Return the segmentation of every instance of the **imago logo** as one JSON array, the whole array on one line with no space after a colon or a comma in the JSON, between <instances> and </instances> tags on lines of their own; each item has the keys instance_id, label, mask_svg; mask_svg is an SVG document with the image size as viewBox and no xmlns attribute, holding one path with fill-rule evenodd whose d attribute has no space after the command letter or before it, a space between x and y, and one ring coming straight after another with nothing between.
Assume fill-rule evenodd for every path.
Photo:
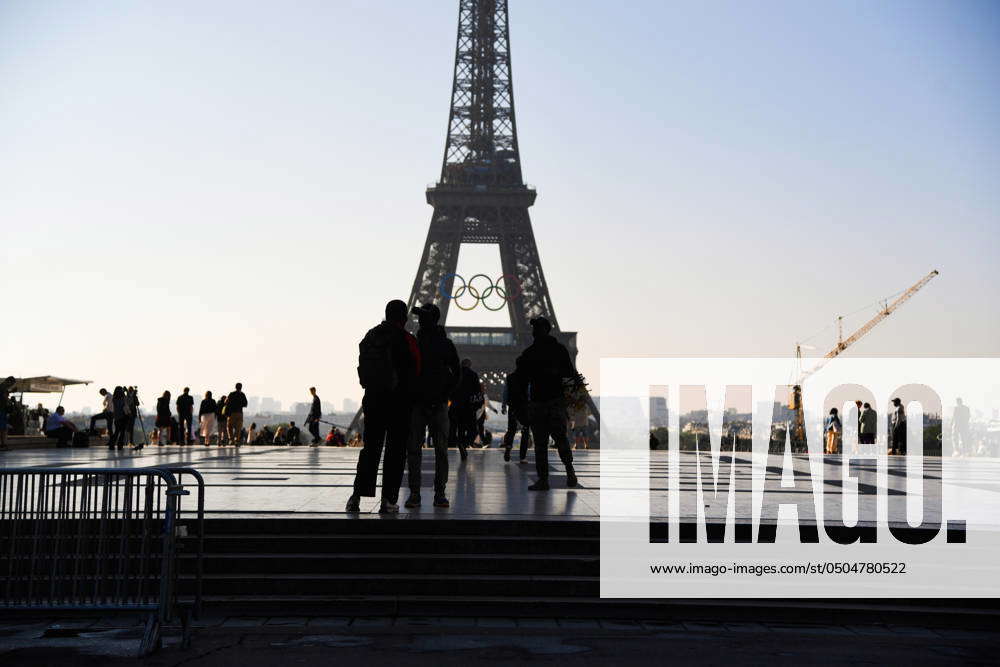
<instances>
[{"instance_id":1,"label":"imago logo","mask_svg":"<svg viewBox=\"0 0 1000 667\"><path fill-rule=\"evenodd\" d=\"M799 385L788 385L789 363L787 359L605 359L601 371L601 459L602 595L623 597L770 595L817 596L947 596L968 585L967 595L986 595L980 580L968 571L977 563L992 572L1000 552L1000 482L993 420L1000 397L995 381L1000 364L990 359L840 359ZM964 568L957 576L948 563ZM998 592L992 581L985 588Z\"/></svg>"}]
</instances>

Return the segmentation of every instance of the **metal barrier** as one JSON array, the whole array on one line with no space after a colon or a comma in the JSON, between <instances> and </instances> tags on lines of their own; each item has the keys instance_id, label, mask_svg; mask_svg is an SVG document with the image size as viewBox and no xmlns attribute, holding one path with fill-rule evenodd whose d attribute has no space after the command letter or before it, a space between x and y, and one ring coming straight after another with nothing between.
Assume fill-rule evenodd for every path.
<instances>
[{"instance_id":1,"label":"metal barrier","mask_svg":"<svg viewBox=\"0 0 1000 667\"><path fill-rule=\"evenodd\" d=\"M147 655L161 646L160 627L178 615L182 625L184 645L190 644L190 616L200 610L204 528L204 480L198 472L189 468L154 467L144 468L40 468L0 470L0 610L52 610L149 612L138 654ZM190 494L181 481L186 476L193 478L199 488L194 526L198 535L190 536L177 529L184 517L181 498ZM178 590L177 553L179 549L193 551L195 563L194 587L183 603Z\"/></svg>"}]
</instances>

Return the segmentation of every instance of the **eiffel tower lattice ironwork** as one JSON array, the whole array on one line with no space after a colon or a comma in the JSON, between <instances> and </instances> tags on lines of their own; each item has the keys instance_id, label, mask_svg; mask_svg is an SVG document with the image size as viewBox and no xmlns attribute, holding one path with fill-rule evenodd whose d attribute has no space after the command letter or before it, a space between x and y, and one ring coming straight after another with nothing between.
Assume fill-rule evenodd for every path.
<instances>
[{"instance_id":1,"label":"eiffel tower lattice ironwork","mask_svg":"<svg viewBox=\"0 0 1000 667\"><path fill-rule=\"evenodd\" d=\"M530 319L544 315L553 325L553 334L566 345L575 364L577 352L576 333L561 330L552 305L528 211L535 201L537 191L523 182L517 134L511 68L507 0L460 0L451 103L440 180L426 190L426 200L434 209L408 304L436 303L441 310L442 320L461 357L471 359L491 398L499 400L506 372L513 370L517 356L531 341ZM459 249L462 244L498 244L503 277L491 277L507 291L506 307L512 324L508 327L447 326L447 313L454 300L446 295L461 294L461 284L455 285Z\"/></svg>"},{"instance_id":2,"label":"eiffel tower lattice ironwork","mask_svg":"<svg viewBox=\"0 0 1000 667\"><path fill-rule=\"evenodd\" d=\"M559 328L544 275L528 211L536 199L536 191L523 182L519 151L512 80L507 0L460 0L453 84L447 134L439 182L426 190L427 202L435 208L408 304L434 302L440 307L445 325L461 356L471 359L493 398L499 399L505 373L513 369L516 356L530 341L529 319L543 315L551 321L556 336L566 344L575 362L576 334ZM461 294L461 284L456 288L455 272L461 244L498 244L511 327L447 327L447 312L453 301L445 295Z\"/></svg>"}]
</instances>

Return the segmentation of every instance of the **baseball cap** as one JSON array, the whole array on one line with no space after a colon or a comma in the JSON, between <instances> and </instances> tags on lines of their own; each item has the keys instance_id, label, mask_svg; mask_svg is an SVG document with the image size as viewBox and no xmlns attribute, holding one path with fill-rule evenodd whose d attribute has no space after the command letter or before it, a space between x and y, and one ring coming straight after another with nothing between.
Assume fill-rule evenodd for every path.
<instances>
[{"instance_id":1,"label":"baseball cap","mask_svg":"<svg viewBox=\"0 0 1000 667\"><path fill-rule=\"evenodd\" d=\"M436 320L440 318L440 310L438 306L432 303L426 303L412 308L411 313L418 316L423 315L428 315Z\"/></svg>"}]
</instances>

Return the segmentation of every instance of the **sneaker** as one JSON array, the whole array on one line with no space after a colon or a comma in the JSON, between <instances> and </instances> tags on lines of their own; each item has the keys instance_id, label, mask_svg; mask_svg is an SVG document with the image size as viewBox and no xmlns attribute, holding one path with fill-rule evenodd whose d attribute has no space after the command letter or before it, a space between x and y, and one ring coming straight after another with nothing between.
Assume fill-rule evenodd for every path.
<instances>
[{"instance_id":1,"label":"sneaker","mask_svg":"<svg viewBox=\"0 0 1000 667\"><path fill-rule=\"evenodd\" d=\"M522 464L526 464L527 462L527 458L525 457L519 459L519 463Z\"/></svg>"},{"instance_id":2,"label":"sneaker","mask_svg":"<svg viewBox=\"0 0 1000 667\"><path fill-rule=\"evenodd\" d=\"M578 480L576 474L573 472L567 472L567 488L574 488L578 486Z\"/></svg>"},{"instance_id":3,"label":"sneaker","mask_svg":"<svg viewBox=\"0 0 1000 667\"><path fill-rule=\"evenodd\" d=\"M508 463L511 459L511 453L509 449L505 449L504 454L504 461Z\"/></svg>"},{"instance_id":4,"label":"sneaker","mask_svg":"<svg viewBox=\"0 0 1000 667\"><path fill-rule=\"evenodd\" d=\"M537 482L529 486L527 490L534 491L547 491L550 489L549 484L547 480L538 480Z\"/></svg>"},{"instance_id":5,"label":"sneaker","mask_svg":"<svg viewBox=\"0 0 1000 667\"><path fill-rule=\"evenodd\" d=\"M385 499L382 499L379 510L379 514L398 514L399 510L399 506L397 503L393 503Z\"/></svg>"},{"instance_id":6,"label":"sneaker","mask_svg":"<svg viewBox=\"0 0 1000 667\"><path fill-rule=\"evenodd\" d=\"M360 498L357 494L353 494L349 499L346 505L345 510L347 512L360 512Z\"/></svg>"},{"instance_id":7,"label":"sneaker","mask_svg":"<svg viewBox=\"0 0 1000 667\"><path fill-rule=\"evenodd\" d=\"M436 496L433 503L434 507L442 508L446 508L450 507L450 502L446 497L442 496Z\"/></svg>"},{"instance_id":8,"label":"sneaker","mask_svg":"<svg viewBox=\"0 0 1000 667\"><path fill-rule=\"evenodd\" d=\"M420 507L421 503L421 497L419 492L411 492L410 496L406 501L404 505L407 508L413 508Z\"/></svg>"}]
</instances>

